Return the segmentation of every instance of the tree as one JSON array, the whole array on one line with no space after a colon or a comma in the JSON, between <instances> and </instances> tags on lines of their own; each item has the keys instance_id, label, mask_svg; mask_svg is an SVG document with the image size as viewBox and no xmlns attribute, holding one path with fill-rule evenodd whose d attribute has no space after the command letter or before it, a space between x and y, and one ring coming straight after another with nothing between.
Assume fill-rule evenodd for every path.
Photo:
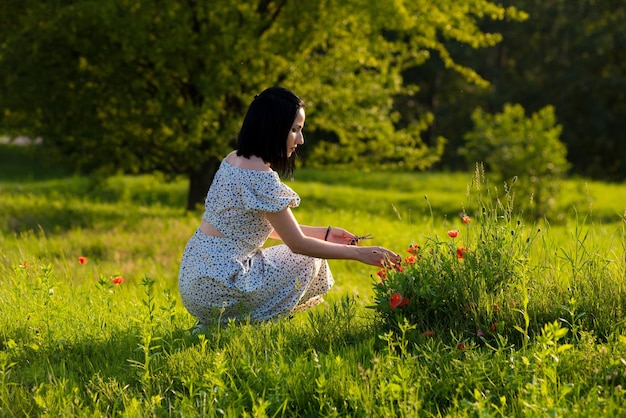
<instances>
[{"instance_id":1,"label":"tree","mask_svg":"<svg viewBox=\"0 0 626 418\"><path fill-rule=\"evenodd\" d=\"M502 29L504 41L495 48L502 57L502 70L494 83L499 85L497 103L516 102L523 104L527 109L536 110L549 104L554 106L556 115L563 127L563 140L568 148L568 158L573 166L573 171L579 174L607 180L622 180L626 178L626 144L623 140L623 121L626 117L623 93L626 80L626 28L622 23L626 17L626 3L615 0L600 1L590 0L556 0L547 2L536 0L516 0L508 2L529 12L529 20L522 25L513 24L505 28L495 22L491 29Z\"/></svg>"},{"instance_id":2,"label":"tree","mask_svg":"<svg viewBox=\"0 0 626 418\"><path fill-rule=\"evenodd\" d=\"M465 49L469 65L491 82L489 90L475 92L463 107L450 110L454 103L445 97L439 97L443 110L435 115L441 119L439 133L446 136L453 145L461 145L465 124L455 132L445 128L451 125L444 118L450 115L464 123L477 105L489 112L496 112L506 103L518 103L532 113L550 104L554 107L556 116L563 129L562 140L568 147L568 157L574 173L595 178L618 181L626 179L626 143L623 132L623 122L626 118L626 107L624 99L624 87L626 80L626 26L621 23L626 17L626 2L614 0L601 1L589 0L510 0L504 2L528 13L528 18L522 22L510 21L488 21L481 24L482 30L502 33L503 40L492 48L477 51ZM442 77L455 78L448 73Z\"/></svg>"},{"instance_id":3,"label":"tree","mask_svg":"<svg viewBox=\"0 0 626 418\"><path fill-rule=\"evenodd\" d=\"M189 177L188 209L202 201L221 157L233 145L244 112L253 95L271 84L294 88L309 104L309 125L316 135L308 155L312 162L366 164L425 168L437 160L443 149L441 140L429 148L418 136L430 116L426 114L411 123L401 123L393 107L393 97L417 87L403 85L402 70L425 62L434 50L447 65L475 84L485 82L472 70L453 62L442 40L453 39L474 48L496 44L499 36L481 32L476 25L476 18L503 19L512 9L506 10L486 0L398 1L380 4L363 0L315 0L304 2L287 1L171 0L150 3L133 0L56 0L48 2L33 0L8 0L2 5L0 57L0 131L44 138L44 144L58 148L82 170L103 177L118 171L134 173L158 170L172 176L182 174Z\"/></svg>"}]
</instances>

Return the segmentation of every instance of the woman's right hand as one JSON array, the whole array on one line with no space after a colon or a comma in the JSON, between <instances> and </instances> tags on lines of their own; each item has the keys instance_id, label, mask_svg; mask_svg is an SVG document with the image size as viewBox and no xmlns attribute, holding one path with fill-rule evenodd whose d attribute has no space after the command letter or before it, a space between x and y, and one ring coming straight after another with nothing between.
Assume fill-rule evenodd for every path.
<instances>
[{"instance_id":1,"label":"woman's right hand","mask_svg":"<svg viewBox=\"0 0 626 418\"><path fill-rule=\"evenodd\" d=\"M387 265L391 266L400 264L402 260L401 256L386 248L378 246L369 246L365 247L358 247L354 248L359 252L358 260L366 264L381 267Z\"/></svg>"}]
</instances>

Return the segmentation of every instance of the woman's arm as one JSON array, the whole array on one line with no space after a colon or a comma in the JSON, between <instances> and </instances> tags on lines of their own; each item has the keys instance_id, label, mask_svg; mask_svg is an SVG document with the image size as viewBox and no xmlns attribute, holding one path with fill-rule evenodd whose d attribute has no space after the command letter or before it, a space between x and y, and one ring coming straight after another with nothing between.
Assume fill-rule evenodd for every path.
<instances>
[{"instance_id":1,"label":"woman's arm","mask_svg":"<svg viewBox=\"0 0 626 418\"><path fill-rule=\"evenodd\" d=\"M327 229L327 227L318 227L312 226L300 225L301 231L302 229L303 234L309 237L320 239L324 240Z\"/></svg>"},{"instance_id":2,"label":"woman's arm","mask_svg":"<svg viewBox=\"0 0 626 418\"><path fill-rule=\"evenodd\" d=\"M358 241L358 237L342 228L327 226L329 227L315 227L303 225L300 225L301 230L303 231L304 235L315 238L339 244L356 244Z\"/></svg>"},{"instance_id":3,"label":"woman's arm","mask_svg":"<svg viewBox=\"0 0 626 418\"><path fill-rule=\"evenodd\" d=\"M314 230L307 229L313 227L304 227L304 229L316 234L315 236L307 236L302 228L297 222L293 214L289 208L283 210L275 213L268 213L267 215L278 236L280 236L283 241L293 252L313 257L327 259L344 259L356 260L366 264L378 266L382 266L384 262L401 263L401 257L393 252L385 248L376 246L361 247L353 245L342 244L329 241L324 241L324 236L319 237L321 233L326 234L327 228L323 228L319 227Z\"/></svg>"},{"instance_id":4,"label":"woman's arm","mask_svg":"<svg viewBox=\"0 0 626 418\"><path fill-rule=\"evenodd\" d=\"M357 241L354 240L358 240L358 237L341 228L334 227L320 227L303 225L299 225L302 232L305 236L337 243L349 244ZM270 238L278 240L283 240L275 229L270 234Z\"/></svg>"},{"instance_id":5,"label":"woman's arm","mask_svg":"<svg viewBox=\"0 0 626 418\"><path fill-rule=\"evenodd\" d=\"M282 239L278 233L277 233L275 229L270 233L269 238L282 241Z\"/></svg>"}]
</instances>

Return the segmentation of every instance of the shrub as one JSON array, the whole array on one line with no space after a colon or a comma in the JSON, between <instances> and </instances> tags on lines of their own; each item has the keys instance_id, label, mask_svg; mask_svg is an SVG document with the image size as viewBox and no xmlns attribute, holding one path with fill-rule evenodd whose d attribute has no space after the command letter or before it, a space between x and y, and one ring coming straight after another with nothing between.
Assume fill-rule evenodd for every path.
<instances>
[{"instance_id":1,"label":"shrub","mask_svg":"<svg viewBox=\"0 0 626 418\"><path fill-rule=\"evenodd\" d=\"M569 167L566 157L566 147L559 139L561 132L561 126L557 124L553 107L547 106L527 118L523 107L518 104L513 105L507 104L501 113L491 115L478 108L473 114L474 129L465 135L466 146L460 151L470 163L483 162L492 179L499 184L510 183L516 178L515 197L518 208L523 210L534 209L535 218L548 215L555 204L559 188L559 181L565 174Z\"/></svg>"},{"instance_id":2,"label":"shrub","mask_svg":"<svg viewBox=\"0 0 626 418\"><path fill-rule=\"evenodd\" d=\"M450 231L448 238L430 237L421 245L412 244L407 250L409 254L400 266L386 266L378 272L378 279L374 289L374 306L384 327L397 333L401 332L406 322L414 326L415 331L410 338L429 337L436 333L454 334L460 338L471 335L481 336L501 330L504 324L526 330L527 326L519 312L528 302L525 297L526 275L529 265L527 256L532 238L526 237L522 230L522 223L501 217L499 223L485 223L480 220L487 215L482 215L462 231ZM472 240L473 227L477 229L477 235ZM518 339L520 335L511 335Z\"/></svg>"},{"instance_id":3,"label":"shrub","mask_svg":"<svg viewBox=\"0 0 626 418\"><path fill-rule=\"evenodd\" d=\"M557 322L567 325L571 331L567 339L578 340L582 331L591 331L600 339L624 329L623 314L626 303L626 289L623 284L623 260L613 260L586 243L583 225L577 225L571 250L565 242L559 242L557 252L562 257L555 257L555 246L540 228L526 226L520 215L513 210L513 200L508 196L503 200L480 195L476 201L468 196L468 204L476 209L471 218L463 211L458 222L459 228L448 231L447 236L428 236L423 243L412 243L401 265L387 265L378 272L374 286L374 303L369 307L375 310L384 332L406 337L413 341L438 335L449 342L473 340L478 343L501 338L514 344L525 344L531 337L541 333L545 324ZM478 167L473 186L480 192L485 175Z\"/></svg>"}]
</instances>

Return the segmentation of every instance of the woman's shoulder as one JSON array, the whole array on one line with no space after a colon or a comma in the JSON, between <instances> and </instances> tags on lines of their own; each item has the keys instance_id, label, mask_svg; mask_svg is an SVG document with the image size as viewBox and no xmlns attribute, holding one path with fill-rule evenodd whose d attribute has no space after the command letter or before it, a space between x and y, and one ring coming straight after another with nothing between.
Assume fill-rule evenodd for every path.
<instances>
[{"instance_id":1,"label":"woman's shoulder","mask_svg":"<svg viewBox=\"0 0 626 418\"><path fill-rule=\"evenodd\" d=\"M273 172L270 167L267 166L261 158L253 156L249 158L242 156L237 155L236 151L233 151L224 158L224 160L227 164L234 167L245 170L250 170L262 172Z\"/></svg>"}]
</instances>

